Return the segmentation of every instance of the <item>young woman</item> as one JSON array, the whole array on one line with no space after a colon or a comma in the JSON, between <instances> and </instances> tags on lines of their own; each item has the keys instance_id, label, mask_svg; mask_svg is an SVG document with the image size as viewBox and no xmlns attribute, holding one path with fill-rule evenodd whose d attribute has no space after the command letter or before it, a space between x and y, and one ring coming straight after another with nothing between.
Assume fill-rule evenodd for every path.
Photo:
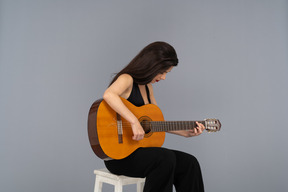
<instances>
[{"instance_id":1,"label":"young woman","mask_svg":"<svg viewBox=\"0 0 288 192\"><path fill-rule=\"evenodd\" d=\"M123 103L120 98L121 97L126 99L136 106L141 106L150 103L157 105L153 92L152 84L165 79L167 74L178 64L177 54L173 47L167 43L163 42L154 42L145 47L130 63L115 76L110 85L104 93L103 98L110 106L115 111L128 121L131 125L133 133L133 139L138 141L144 138L145 133L137 118L134 115ZM124 159L118 160L106 160L105 164L108 170L115 174L136 177L146 177L144 192L173 192L173 184L178 192L204 192L201 170L198 161L194 156L183 152L172 150L161 147L149 147L147 148L140 148ZM203 124L197 123L197 127L191 130L177 131L172 131L169 133L177 134L186 137L190 137L200 135L205 128Z\"/></svg>"}]
</instances>

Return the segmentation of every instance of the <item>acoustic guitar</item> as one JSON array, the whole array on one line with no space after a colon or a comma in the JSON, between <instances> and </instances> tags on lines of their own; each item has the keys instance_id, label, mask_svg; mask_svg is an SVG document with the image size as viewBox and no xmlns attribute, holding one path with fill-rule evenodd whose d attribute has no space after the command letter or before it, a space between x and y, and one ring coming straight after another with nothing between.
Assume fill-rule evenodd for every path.
<instances>
[{"instance_id":1,"label":"acoustic guitar","mask_svg":"<svg viewBox=\"0 0 288 192\"><path fill-rule=\"evenodd\" d=\"M196 121L164 121L163 115L159 107L153 104L149 104L138 107L134 105L125 99L121 98L123 102L133 114L137 117L145 132L144 140L136 141L132 139L133 134L130 123L119 115L102 99L95 101L91 106L88 117L88 134L91 147L95 154L102 159L122 159L128 156L140 147L160 147L163 145L165 138L165 132L169 131L194 129L197 126ZM219 120L215 119L206 119L203 121L197 121L205 126L205 130L209 132L215 132L220 130L221 124Z\"/></svg>"}]
</instances>

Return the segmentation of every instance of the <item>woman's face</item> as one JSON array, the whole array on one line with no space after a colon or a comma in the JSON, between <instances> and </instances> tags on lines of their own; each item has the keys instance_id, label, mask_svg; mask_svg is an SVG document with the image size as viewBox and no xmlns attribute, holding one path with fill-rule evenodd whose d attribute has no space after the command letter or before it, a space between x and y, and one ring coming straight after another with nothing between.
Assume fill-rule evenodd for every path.
<instances>
[{"instance_id":1,"label":"woman's face","mask_svg":"<svg viewBox=\"0 0 288 192\"><path fill-rule=\"evenodd\" d=\"M165 80L166 78L166 74L172 70L173 68L173 66L172 66L167 70L165 71L167 72L161 73L155 76L151 82L152 84L160 81L161 80Z\"/></svg>"}]
</instances>

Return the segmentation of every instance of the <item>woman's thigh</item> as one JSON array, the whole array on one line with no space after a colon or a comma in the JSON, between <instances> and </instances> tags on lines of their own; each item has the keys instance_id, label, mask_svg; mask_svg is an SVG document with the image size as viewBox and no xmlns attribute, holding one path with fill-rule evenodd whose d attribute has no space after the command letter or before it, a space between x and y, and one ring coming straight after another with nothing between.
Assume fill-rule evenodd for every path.
<instances>
[{"instance_id":1,"label":"woman's thigh","mask_svg":"<svg viewBox=\"0 0 288 192\"><path fill-rule=\"evenodd\" d=\"M155 147L151 147L147 148L140 148L138 149L129 156L123 159L119 160L115 160L105 161L105 164L108 170L115 174L130 176L135 177L146 177L152 171L166 164L168 165L172 165L176 163L176 159L175 155L173 151L165 148Z\"/></svg>"}]
</instances>

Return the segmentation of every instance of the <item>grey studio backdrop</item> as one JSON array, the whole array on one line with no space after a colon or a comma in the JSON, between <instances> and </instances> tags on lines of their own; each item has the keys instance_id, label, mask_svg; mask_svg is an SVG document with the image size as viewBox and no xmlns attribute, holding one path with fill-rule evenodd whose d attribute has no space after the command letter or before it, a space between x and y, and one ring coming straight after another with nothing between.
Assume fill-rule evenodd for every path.
<instances>
[{"instance_id":1,"label":"grey studio backdrop","mask_svg":"<svg viewBox=\"0 0 288 192\"><path fill-rule=\"evenodd\" d=\"M167 135L164 146L168 148L178 149L195 155L201 163L206 191L223 192L283 192L288 191L287 145L288 83L288 41L287 36L288 12L288 4L286 0L212 0L174 1L170 0L148 1L124 1L68 0L51 1L37 0L1 0L0 5L0 149L0 192L22 192L92 192L94 185L94 177L93 170L105 167L103 162L93 154L88 141L87 130L87 117L90 106L95 100L101 97L113 74L121 69L145 46L154 41L166 41L173 45L177 51L180 63L172 72L167 75L167 79L154 85L155 95L166 120L200 120L214 117L220 119L223 126L220 132L211 134L205 133L198 137L188 139L173 135ZM126 186L125 191L135 192L136 186ZM113 190L112 186L104 185L102 189L106 192Z\"/></svg>"}]
</instances>

